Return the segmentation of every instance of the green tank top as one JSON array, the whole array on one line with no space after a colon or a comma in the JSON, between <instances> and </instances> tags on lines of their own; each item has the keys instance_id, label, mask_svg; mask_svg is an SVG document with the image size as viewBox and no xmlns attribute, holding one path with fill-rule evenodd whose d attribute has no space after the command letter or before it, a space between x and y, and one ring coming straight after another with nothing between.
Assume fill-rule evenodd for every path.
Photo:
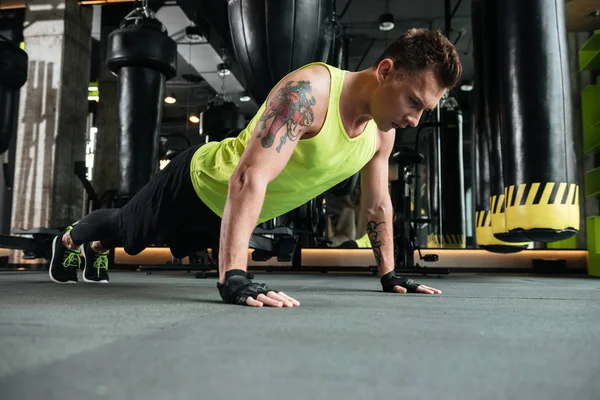
<instances>
[{"instance_id":1,"label":"green tank top","mask_svg":"<svg viewBox=\"0 0 600 400\"><path fill-rule=\"evenodd\" d=\"M300 206L331 188L340 182L352 176L371 160L376 151L377 129L376 124L371 120L361 134L355 138L350 138L344 129L339 110L339 103L345 71L322 63L310 63L301 68L319 64L328 67L331 77L329 104L324 124L316 136L299 141L290 159L280 174L268 185L262 210L257 223L261 223L282 215ZM228 183L254 131L255 127L266 107L266 100L244 130L236 138L227 138L219 142L209 142L198 149L194 155L191 164L191 179L197 195L212 211L222 218L228 190Z\"/></svg>"}]
</instances>

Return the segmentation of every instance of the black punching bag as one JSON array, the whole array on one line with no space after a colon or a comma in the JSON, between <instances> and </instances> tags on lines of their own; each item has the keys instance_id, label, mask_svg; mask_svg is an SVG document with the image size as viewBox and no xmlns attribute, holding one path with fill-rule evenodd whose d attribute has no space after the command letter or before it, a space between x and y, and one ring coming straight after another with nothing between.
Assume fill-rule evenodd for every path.
<instances>
[{"instance_id":1,"label":"black punching bag","mask_svg":"<svg viewBox=\"0 0 600 400\"><path fill-rule=\"evenodd\" d=\"M496 12L498 32L496 46L491 46L497 53L502 136L504 175L504 189L506 196L506 229L510 232L518 232L534 241L548 242L567 239L579 230L579 187L576 178L575 148L573 135L571 96L565 21L565 5L563 1L551 0L506 0L497 3Z\"/></svg>"},{"instance_id":2,"label":"black punching bag","mask_svg":"<svg viewBox=\"0 0 600 400\"><path fill-rule=\"evenodd\" d=\"M443 241L441 238L442 231L441 220L441 200L440 196L441 190L441 174L440 167L441 163L440 146L440 136L437 128L433 128L433 132L428 132L427 139L427 192L428 212L430 219L427 243L427 248L440 248ZM415 188L416 193L420 192L420 188ZM417 215L421 210L417 210Z\"/></svg>"},{"instance_id":3,"label":"black punching bag","mask_svg":"<svg viewBox=\"0 0 600 400\"><path fill-rule=\"evenodd\" d=\"M5 41L0 38L0 155L7 151L14 131L18 113L18 93L20 89L25 83L28 77L28 57L27 53L11 42Z\"/></svg>"},{"instance_id":4,"label":"black punching bag","mask_svg":"<svg viewBox=\"0 0 600 400\"><path fill-rule=\"evenodd\" d=\"M307 63L327 60L330 49L332 24L332 0L296 0L292 1L270 0L228 0L228 11L232 41L235 54L243 73L248 91L259 104L263 103L271 90L284 76Z\"/></svg>"},{"instance_id":5,"label":"black punching bag","mask_svg":"<svg viewBox=\"0 0 600 400\"><path fill-rule=\"evenodd\" d=\"M473 0L471 4L471 20L473 35L473 55L475 78L475 83L473 91L474 102L473 119L473 134L475 154L475 233L478 247L496 253L514 253L527 248L528 243L515 243L503 242L494 236L492 226L492 216L490 204L492 197L492 180L490 156L491 142L489 123L486 119L486 112L490 112L486 105L485 86L487 72L484 68L484 53L485 35L482 5L482 0ZM502 182L496 171L494 178L497 193L501 194L502 188ZM502 162L498 156L494 158L497 163ZM501 169L496 165L495 171ZM500 221L504 222L503 214Z\"/></svg>"},{"instance_id":6,"label":"black punching bag","mask_svg":"<svg viewBox=\"0 0 600 400\"><path fill-rule=\"evenodd\" d=\"M475 153L475 166L474 170L475 182L474 196L475 200L475 217L476 239L478 247L495 253L514 253L526 248L528 244L510 243L501 241L493 235L492 224L492 217L490 206L492 180L490 157L491 139L489 129L489 125L486 120L485 87L484 51L483 47L486 42L484 34L484 25L481 0L473 0L471 14L473 38L473 52L475 81L473 93L473 133ZM501 191L502 183L498 176L494 176L497 186Z\"/></svg>"},{"instance_id":7,"label":"black punching bag","mask_svg":"<svg viewBox=\"0 0 600 400\"><path fill-rule=\"evenodd\" d=\"M107 68L118 77L118 101L120 130L118 144L119 163L118 168L118 206L122 206L146 184L158 171L159 134L164 95L165 82L176 75L177 45L168 35L165 28L155 17L153 12L147 8L141 7L134 10L124 18L120 27L109 35L107 47Z\"/></svg>"},{"instance_id":8,"label":"black punching bag","mask_svg":"<svg viewBox=\"0 0 600 400\"><path fill-rule=\"evenodd\" d=\"M466 220L463 149L463 117L459 108L453 107L451 101L446 101L440 108L440 114L441 130L440 134L441 190L442 195L441 210L441 223L442 229L441 248L466 248Z\"/></svg>"},{"instance_id":9,"label":"black punching bag","mask_svg":"<svg viewBox=\"0 0 600 400\"><path fill-rule=\"evenodd\" d=\"M522 245L529 240L518 232L508 232L505 226L505 200L503 179L504 169L502 161L502 142L498 93L499 89L499 60L502 56L488 43L495 43L498 34L497 29L497 20L495 12L497 0L487 0L482 3L482 21L481 36L485 43L482 50L483 58L484 122L489 142L490 190L491 196L489 200L490 204L492 230L494 237L504 242L515 243Z\"/></svg>"}]
</instances>

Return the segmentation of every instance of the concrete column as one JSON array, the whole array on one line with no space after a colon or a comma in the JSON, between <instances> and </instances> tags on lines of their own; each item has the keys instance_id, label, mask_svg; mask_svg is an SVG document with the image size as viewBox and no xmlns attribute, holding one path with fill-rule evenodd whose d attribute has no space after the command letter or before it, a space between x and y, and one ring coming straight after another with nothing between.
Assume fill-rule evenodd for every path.
<instances>
[{"instance_id":1,"label":"concrete column","mask_svg":"<svg viewBox=\"0 0 600 400\"><path fill-rule=\"evenodd\" d=\"M96 138L96 146L94 154L94 162L92 184L99 197L108 190L113 190L117 188L117 142L119 126L118 116L117 79L106 67L106 48L109 34L119 27L114 18L104 18L104 14L111 11L109 7L103 7L100 35L100 63L98 85L100 99L97 106L96 123L98 130Z\"/></svg>"},{"instance_id":2,"label":"concrete column","mask_svg":"<svg viewBox=\"0 0 600 400\"><path fill-rule=\"evenodd\" d=\"M67 225L82 217L83 188L74 174L74 161L84 161L88 106L89 66L90 60L92 11L91 7L79 7L77 0L28 0L25 18L24 40L29 59L29 78L21 93L19 109L19 124L17 132L12 221L12 228L57 227Z\"/></svg>"}]
</instances>

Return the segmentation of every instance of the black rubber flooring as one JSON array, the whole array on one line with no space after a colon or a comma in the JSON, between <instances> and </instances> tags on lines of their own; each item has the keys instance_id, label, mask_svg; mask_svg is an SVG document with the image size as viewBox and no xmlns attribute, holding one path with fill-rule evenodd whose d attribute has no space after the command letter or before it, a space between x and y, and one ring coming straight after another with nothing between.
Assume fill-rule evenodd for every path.
<instances>
[{"instance_id":1,"label":"black rubber flooring","mask_svg":"<svg viewBox=\"0 0 600 400\"><path fill-rule=\"evenodd\" d=\"M443 290L442 296L383 294L376 276L256 274L256 279L297 298L302 306L292 309L253 308L222 304L213 279L200 280L183 273L167 273L113 272L108 285L60 285L50 282L45 272L0 272L0 399L74 399L247 399L505 399L600 399L600 279L588 278L456 275L419 278L421 282Z\"/></svg>"}]
</instances>

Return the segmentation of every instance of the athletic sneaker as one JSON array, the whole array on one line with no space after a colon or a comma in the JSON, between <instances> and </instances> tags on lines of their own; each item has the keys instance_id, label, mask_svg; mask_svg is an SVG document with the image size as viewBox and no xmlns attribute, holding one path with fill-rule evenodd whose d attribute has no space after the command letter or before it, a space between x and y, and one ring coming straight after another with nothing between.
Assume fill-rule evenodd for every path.
<instances>
[{"instance_id":1,"label":"athletic sneaker","mask_svg":"<svg viewBox=\"0 0 600 400\"><path fill-rule=\"evenodd\" d=\"M61 235L55 237L53 241L52 256L49 269L49 276L52 281L58 283L77 283L78 279L77 274L81 264L80 253L80 249L70 249L64 246L62 242L63 235L71 230L73 226L69 226Z\"/></svg>"},{"instance_id":2,"label":"athletic sneaker","mask_svg":"<svg viewBox=\"0 0 600 400\"><path fill-rule=\"evenodd\" d=\"M83 251L83 255L85 260L83 274L83 281L90 283L107 283L109 280L108 270L109 264L109 257L108 259L109 252L103 253L99 253L93 250L90 243L84 243L82 247Z\"/></svg>"}]
</instances>

